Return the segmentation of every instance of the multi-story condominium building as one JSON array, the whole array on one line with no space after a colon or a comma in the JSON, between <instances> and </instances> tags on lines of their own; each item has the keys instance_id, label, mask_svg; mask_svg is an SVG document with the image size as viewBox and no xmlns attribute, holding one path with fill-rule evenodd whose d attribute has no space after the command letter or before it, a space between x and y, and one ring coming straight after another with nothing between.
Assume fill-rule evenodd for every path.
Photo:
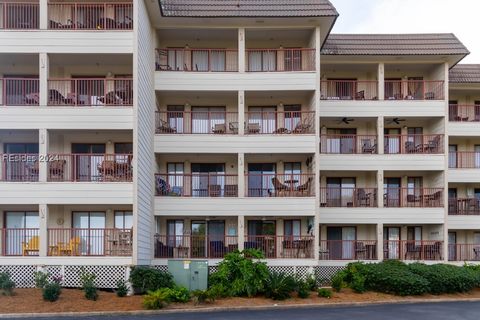
<instances>
[{"instance_id":1,"label":"multi-story condominium building","mask_svg":"<svg viewBox=\"0 0 480 320\"><path fill-rule=\"evenodd\" d=\"M380 35L330 34L338 14L329 0L265 1L162 0L158 1L2 0L0 6L0 147L3 153L0 163L0 268L12 271L19 285L31 285L35 268L42 266L64 277L65 285L77 285L80 266L96 272L102 285L111 286L118 277L127 276L129 265L150 265L165 269L168 259L204 259L213 268L227 252L251 247L263 251L270 266L300 272L314 269L322 275L355 260L367 261L394 260L458 263L480 261L480 66L457 65L469 52L453 34Z\"/></svg>"}]
</instances>

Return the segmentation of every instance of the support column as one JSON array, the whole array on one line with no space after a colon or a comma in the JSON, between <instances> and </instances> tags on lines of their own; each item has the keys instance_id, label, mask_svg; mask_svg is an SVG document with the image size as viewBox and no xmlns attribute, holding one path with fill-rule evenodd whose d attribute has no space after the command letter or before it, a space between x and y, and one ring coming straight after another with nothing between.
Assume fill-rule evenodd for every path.
<instances>
[{"instance_id":1,"label":"support column","mask_svg":"<svg viewBox=\"0 0 480 320\"><path fill-rule=\"evenodd\" d=\"M48 205L46 204L40 204L39 207L40 222L39 237L39 256L42 257L46 257L48 252L48 230L47 232L48 224Z\"/></svg>"},{"instance_id":2,"label":"support column","mask_svg":"<svg viewBox=\"0 0 480 320\"><path fill-rule=\"evenodd\" d=\"M48 88L49 66L49 61L48 54L46 53L40 53L39 56L39 104L42 108L43 107L47 106L48 100Z\"/></svg>"},{"instance_id":3,"label":"support column","mask_svg":"<svg viewBox=\"0 0 480 320\"><path fill-rule=\"evenodd\" d=\"M239 153L238 156L238 197L240 198L244 198L245 196L246 191L245 178L245 157L244 153Z\"/></svg>"},{"instance_id":4,"label":"support column","mask_svg":"<svg viewBox=\"0 0 480 320\"><path fill-rule=\"evenodd\" d=\"M244 135L245 127L245 92L243 91L238 91L238 134L240 135Z\"/></svg>"},{"instance_id":5,"label":"support column","mask_svg":"<svg viewBox=\"0 0 480 320\"><path fill-rule=\"evenodd\" d=\"M49 22L48 15L48 0L39 0L39 28L43 30L49 29L48 28L48 20Z\"/></svg>"},{"instance_id":6,"label":"support column","mask_svg":"<svg viewBox=\"0 0 480 320\"><path fill-rule=\"evenodd\" d=\"M378 154L384 154L384 117L382 116L378 116L377 121L377 148Z\"/></svg>"},{"instance_id":7,"label":"support column","mask_svg":"<svg viewBox=\"0 0 480 320\"><path fill-rule=\"evenodd\" d=\"M384 197L383 199L384 191L384 187L383 189L384 184L384 180L383 171L379 170L378 172L377 170L377 204L379 208L383 208L384 206Z\"/></svg>"},{"instance_id":8,"label":"support column","mask_svg":"<svg viewBox=\"0 0 480 320\"><path fill-rule=\"evenodd\" d=\"M238 70L240 73L244 73L246 69L245 66L246 57L245 50L245 28L239 28L238 31Z\"/></svg>"},{"instance_id":9,"label":"support column","mask_svg":"<svg viewBox=\"0 0 480 320\"><path fill-rule=\"evenodd\" d=\"M377 256L378 260L382 261L384 259L383 240L383 223L378 223L376 227L377 229L377 233L376 231L377 237Z\"/></svg>"},{"instance_id":10,"label":"support column","mask_svg":"<svg viewBox=\"0 0 480 320\"><path fill-rule=\"evenodd\" d=\"M245 235L245 218L243 215L239 215L238 218L237 228L238 230L238 250L242 251L243 249L244 251Z\"/></svg>"},{"instance_id":11,"label":"support column","mask_svg":"<svg viewBox=\"0 0 480 320\"><path fill-rule=\"evenodd\" d=\"M40 129L39 132L39 154L42 158L38 160L39 170L39 181L41 182L45 182L47 181L47 177L48 163L46 157L48 153L49 145L49 139L48 130L46 129Z\"/></svg>"},{"instance_id":12,"label":"support column","mask_svg":"<svg viewBox=\"0 0 480 320\"><path fill-rule=\"evenodd\" d=\"M378 73L377 77L378 81L378 96L379 100L383 100L386 98L384 97L385 91L385 70L384 63L379 63L378 68Z\"/></svg>"}]
</instances>

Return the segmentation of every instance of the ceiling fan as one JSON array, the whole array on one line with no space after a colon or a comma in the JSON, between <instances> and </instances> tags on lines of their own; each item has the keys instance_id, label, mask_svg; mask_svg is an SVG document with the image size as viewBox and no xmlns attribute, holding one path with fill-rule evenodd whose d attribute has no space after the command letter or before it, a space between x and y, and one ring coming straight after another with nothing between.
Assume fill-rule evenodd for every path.
<instances>
[{"instance_id":1,"label":"ceiling fan","mask_svg":"<svg viewBox=\"0 0 480 320\"><path fill-rule=\"evenodd\" d=\"M350 124L350 122L354 121L356 119L344 117L340 119L336 122L339 124L341 123Z\"/></svg>"},{"instance_id":2,"label":"ceiling fan","mask_svg":"<svg viewBox=\"0 0 480 320\"><path fill-rule=\"evenodd\" d=\"M406 119L394 118L387 120L388 121L387 124L392 124L394 123L398 125L400 124L400 122L406 121Z\"/></svg>"}]
</instances>

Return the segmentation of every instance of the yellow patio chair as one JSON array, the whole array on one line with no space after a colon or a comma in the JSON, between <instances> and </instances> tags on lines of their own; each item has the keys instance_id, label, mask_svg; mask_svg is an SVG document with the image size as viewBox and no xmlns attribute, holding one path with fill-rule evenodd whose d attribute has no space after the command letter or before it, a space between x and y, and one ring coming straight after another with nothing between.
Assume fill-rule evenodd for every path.
<instances>
[{"instance_id":1,"label":"yellow patio chair","mask_svg":"<svg viewBox=\"0 0 480 320\"><path fill-rule=\"evenodd\" d=\"M23 255L26 256L31 254L32 253L37 253L38 255L39 249L39 237L37 236L32 236L28 242L22 242L22 247Z\"/></svg>"},{"instance_id":2,"label":"yellow patio chair","mask_svg":"<svg viewBox=\"0 0 480 320\"><path fill-rule=\"evenodd\" d=\"M75 237L70 239L70 240L67 244L61 243L58 244L58 251L59 255L65 255L69 256L78 255L79 253L80 242L81 243L80 237Z\"/></svg>"}]
</instances>

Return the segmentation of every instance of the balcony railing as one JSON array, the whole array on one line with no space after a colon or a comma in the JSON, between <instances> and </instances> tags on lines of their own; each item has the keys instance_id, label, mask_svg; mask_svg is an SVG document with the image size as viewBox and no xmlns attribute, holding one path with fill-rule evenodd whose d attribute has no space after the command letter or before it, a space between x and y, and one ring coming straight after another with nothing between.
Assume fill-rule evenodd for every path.
<instances>
[{"instance_id":1,"label":"balcony railing","mask_svg":"<svg viewBox=\"0 0 480 320\"><path fill-rule=\"evenodd\" d=\"M285 236L265 235L257 236L247 235L245 238L244 249L256 249L261 251L267 259L283 258L286 259L295 259L299 258L310 259L314 258L314 236Z\"/></svg>"},{"instance_id":2,"label":"balcony railing","mask_svg":"<svg viewBox=\"0 0 480 320\"><path fill-rule=\"evenodd\" d=\"M444 80L385 80L385 100L444 100Z\"/></svg>"},{"instance_id":3,"label":"balcony railing","mask_svg":"<svg viewBox=\"0 0 480 320\"><path fill-rule=\"evenodd\" d=\"M325 135L320 135L320 153L325 154L375 154L378 152L377 143L377 135L362 135L329 134Z\"/></svg>"},{"instance_id":4,"label":"balcony railing","mask_svg":"<svg viewBox=\"0 0 480 320\"><path fill-rule=\"evenodd\" d=\"M246 49L246 71L251 72L284 72L307 71L315 71L315 49L309 48L282 48L280 49Z\"/></svg>"},{"instance_id":5,"label":"balcony railing","mask_svg":"<svg viewBox=\"0 0 480 320\"><path fill-rule=\"evenodd\" d=\"M480 215L480 199L474 198L448 198L448 215Z\"/></svg>"},{"instance_id":6,"label":"balcony railing","mask_svg":"<svg viewBox=\"0 0 480 320\"><path fill-rule=\"evenodd\" d=\"M443 260L443 241L429 240L430 241L420 240L384 240L384 259L393 260L421 260L436 261Z\"/></svg>"},{"instance_id":7,"label":"balcony railing","mask_svg":"<svg viewBox=\"0 0 480 320\"><path fill-rule=\"evenodd\" d=\"M201 111L195 111L191 112L183 111L160 111L156 113L156 133L159 134L238 134L238 112L214 111L209 111L205 112Z\"/></svg>"},{"instance_id":8,"label":"balcony railing","mask_svg":"<svg viewBox=\"0 0 480 320\"><path fill-rule=\"evenodd\" d=\"M480 244L448 244L448 261L480 261Z\"/></svg>"},{"instance_id":9,"label":"balcony railing","mask_svg":"<svg viewBox=\"0 0 480 320\"><path fill-rule=\"evenodd\" d=\"M246 196L251 197L312 197L315 195L314 188L314 174L262 174L250 173L245 176L246 182Z\"/></svg>"},{"instance_id":10,"label":"balcony railing","mask_svg":"<svg viewBox=\"0 0 480 320\"><path fill-rule=\"evenodd\" d=\"M449 155L449 168L475 169L476 169L480 168L480 152L470 152L466 151L468 152L450 152Z\"/></svg>"},{"instance_id":11,"label":"balcony railing","mask_svg":"<svg viewBox=\"0 0 480 320\"><path fill-rule=\"evenodd\" d=\"M125 78L105 79L99 78L95 79L79 78L73 79L48 79L48 106L133 106L133 82L131 78Z\"/></svg>"},{"instance_id":12,"label":"balcony railing","mask_svg":"<svg viewBox=\"0 0 480 320\"><path fill-rule=\"evenodd\" d=\"M213 235L172 235L154 235L154 258L223 258L228 253L230 253L238 249L238 241L237 236Z\"/></svg>"},{"instance_id":13,"label":"balcony railing","mask_svg":"<svg viewBox=\"0 0 480 320\"><path fill-rule=\"evenodd\" d=\"M40 243L39 234L39 228L4 228L0 229L1 243L1 254L4 256L38 256L39 254Z\"/></svg>"},{"instance_id":14,"label":"balcony railing","mask_svg":"<svg viewBox=\"0 0 480 320\"><path fill-rule=\"evenodd\" d=\"M37 182L39 178L39 154L0 154L0 181L13 182Z\"/></svg>"},{"instance_id":15,"label":"balcony railing","mask_svg":"<svg viewBox=\"0 0 480 320\"><path fill-rule=\"evenodd\" d=\"M21 30L35 29L39 29L39 6L38 2L28 1L24 1L20 2L16 1L2 1L0 4L0 29Z\"/></svg>"},{"instance_id":16,"label":"balcony railing","mask_svg":"<svg viewBox=\"0 0 480 320\"><path fill-rule=\"evenodd\" d=\"M426 135L418 134L411 134L407 135L384 135L384 153L387 154L444 154L444 134L430 134Z\"/></svg>"},{"instance_id":17,"label":"balcony railing","mask_svg":"<svg viewBox=\"0 0 480 320\"><path fill-rule=\"evenodd\" d=\"M377 260L377 240L320 240L319 259L322 260Z\"/></svg>"},{"instance_id":18,"label":"balcony railing","mask_svg":"<svg viewBox=\"0 0 480 320\"><path fill-rule=\"evenodd\" d=\"M238 49L218 49L196 48L163 48L156 50L156 56L155 67L157 71L177 71L200 72L234 72L238 71Z\"/></svg>"},{"instance_id":19,"label":"balcony railing","mask_svg":"<svg viewBox=\"0 0 480 320\"><path fill-rule=\"evenodd\" d=\"M49 29L76 30L133 30L133 5L131 1L113 2L84 3L80 2L70 3L61 3L49 2L48 7Z\"/></svg>"},{"instance_id":20,"label":"balcony railing","mask_svg":"<svg viewBox=\"0 0 480 320\"><path fill-rule=\"evenodd\" d=\"M315 132L315 111L297 111L257 112L251 111L246 113L245 134L312 134Z\"/></svg>"},{"instance_id":21,"label":"balcony railing","mask_svg":"<svg viewBox=\"0 0 480 320\"><path fill-rule=\"evenodd\" d=\"M39 106L39 80L32 78L0 78L0 105L7 106Z\"/></svg>"},{"instance_id":22,"label":"balcony railing","mask_svg":"<svg viewBox=\"0 0 480 320\"><path fill-rule=\"evenodd\" d=\"M131 182L133 173L132 162L133 154L49 154L47 157L47 179L51 182Z\"/></svg>"},{"instance_id":23,"label":"balcony railing","mask_svg":"<svg viewBox=\"0 0 480 320\"><path fill-rule=\"evenodd\" d=\"M48 235L48 256L131 256L133 239L131 229L103 229L97 228L93 229L79 228L65 229L47 229Z\"/></svg>"},{"instance_id":24,"label":"balcony railing","mask_svg":"<svg viewBox=\"0 0 480 320\"><path fill-rule=\"evenodd\" d=\"M368 81L346 80L322 80L321 83L321 99L324 100L378 100L378 81Z\"/></svg>"},{"instance_id":25,"label":"balcony railing","mask_svg":"<svg viewBox=\"0 0 480 320\"><path fill-rule=\"evenodd\" d=\"M386 188L384 191L385 193L383 197L384 201L384 207L410 207L431 208L444 207L443 198L444 188Z\"/></svg>"},{"instance_id":26,"label":"balcony railing","mask_svg":"<svg viewBox=\"0 0 480 320\"><path fill-rule=\"evenodd\" d=\"M195 173L191 174L155 174L156 190L156 196L199 197L238 197L238 175L234 174L200 173Z\"/></svg>"},{"instance_id":27,"label":"balcony railing","mask_svg":"<svg viewBox=\"0 0 480 320\"><path fill-rule=\"evenodd\" d=\"M377 207L377 188L344 188L324 187L320 189L320 206L323 207Z\"/></svg>"},{"instance_id":28,"label":"balcony railing","mask_svg":"<svg viewBox=\"0 0 480 320\"><path fill-rule=\"evenodd\" d=\"M467 105L449 104L449 121L454 122L480 122L480 105Z\"/></svg>"}]
</instances>

